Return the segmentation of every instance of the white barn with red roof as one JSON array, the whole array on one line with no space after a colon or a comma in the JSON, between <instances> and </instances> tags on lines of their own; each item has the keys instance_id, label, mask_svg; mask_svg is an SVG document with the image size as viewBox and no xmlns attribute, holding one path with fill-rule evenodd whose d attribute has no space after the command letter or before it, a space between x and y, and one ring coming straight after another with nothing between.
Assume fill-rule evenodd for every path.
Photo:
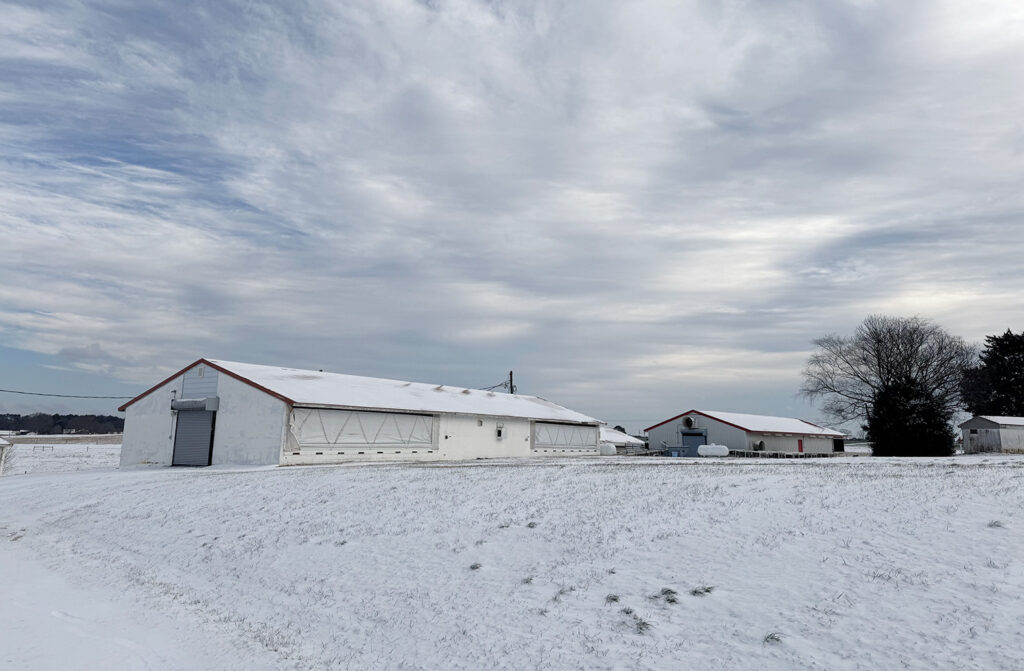
<instances>
[{"instance_id":1,"label":"white barn with red roof","mask_svg":"<svg viewBox=\"0 0 1024 671\"><path fill-rule=\"evenodd\" d=\"M648 450L664 450L671 456L697 456L697 446L705 444L723 445L734 451L756 451L786 453L831 453L842 449L844 434L799 419L728 412L698 410L694 409L668 419L646 429L649 438Z\"/></svg>"},{"instance_id":2,"label":"white barn with red roof","mask_svg":"<svg viewBox=\"0 0 1024 671\"><path fill-rule=\"evenodd\" d=\"M577 456L598 454L600 421L535 396L505 394L480 390L207 359L199 359L118 408L126 413L120 466L151 465L279 465L333 463L357 460L430 460L525 456Z\"/></svg>"}]
</instances>

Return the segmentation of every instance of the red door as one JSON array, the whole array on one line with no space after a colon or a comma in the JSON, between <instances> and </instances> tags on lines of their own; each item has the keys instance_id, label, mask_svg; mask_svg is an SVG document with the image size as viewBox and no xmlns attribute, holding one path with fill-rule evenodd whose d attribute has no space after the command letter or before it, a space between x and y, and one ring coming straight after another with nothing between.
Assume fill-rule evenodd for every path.
<instances>
[{"instance_id":1,"label":"red door","mask_svg":"<svg viewBox=\"0 0 1024 671\"><path fill-rule=\"evenodd\" d=\"M803 443L802 439L798 439L798 452L803 453L804 449L803 448Z\"/></svg>"}]
</instances>

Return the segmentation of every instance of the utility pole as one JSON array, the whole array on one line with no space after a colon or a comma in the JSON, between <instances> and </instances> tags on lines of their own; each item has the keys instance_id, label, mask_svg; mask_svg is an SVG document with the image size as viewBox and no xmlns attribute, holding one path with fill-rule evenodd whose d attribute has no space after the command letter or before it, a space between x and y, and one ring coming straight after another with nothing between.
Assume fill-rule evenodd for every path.
<instances>
[{"instance_id":1,"label":"utility pole","mask_svg":"<svg viewBox=\"0 0 1024 671\"><path fill-rule=\"evenodd\" d=\"M509 375L509 389L511 394L516 394L516 388L513 381L513 371L510 370Z\"/></svg>"}]
</instances>

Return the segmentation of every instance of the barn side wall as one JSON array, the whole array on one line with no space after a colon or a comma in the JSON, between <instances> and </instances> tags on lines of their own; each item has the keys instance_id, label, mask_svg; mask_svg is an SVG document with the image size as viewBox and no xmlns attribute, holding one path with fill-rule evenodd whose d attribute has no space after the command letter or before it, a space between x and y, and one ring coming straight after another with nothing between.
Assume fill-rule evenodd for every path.
<instances>
[{"instance_id":1,"label":"barn side wall","mask_svg":"<svg viewBox=\"0 0 1024 671\"><path fill-rule=\"evenodd\" d=\"M219 402L214 431L214 442L211 465L233 464L242 465L278 465L281 461L287 419L290 409L286 403L228 375L220 375L216 390Z\"/></svg>"},{"instance_id":2,"label":"barn side wall","mask_svg":"<svg viewBox=\"0 0 1024 671\"><path fill-rule=\"evenodd\" d=\"M964 453L994 452L998 452L1002 450L1001 432L998 427L976 426L973 428L965 426L962 430L963 444Z\"/></svg>"},{"instance_id":3,"label":"barn side wall","mask_svg":"<svg viewBox=\"0 0 1024 671\"><path fill-rule=\"evenodd\" d=\"M1001 451L1005 453L1024 453L1024 427L1005 427L1000 430L1001 436Z\"/></svg>"},{"instance_id":4,"label":"barn side wall","mask_svg":"<svg viewBox=\"0 0 1024 671\"><path fill-rule=\"evenodd\" d=\"M464 459L527 456L531 455L531 422L527 419L486 417L445 414L440 416L440 427L438 439L438 448L442 459ZM502 424L502 438L497 437L497 424Z\"/></svg>"},{"instance_id":5,"label":"barn side wall","mask_svg":"<svg viewBox=\"0 0 1024 671\"><path fill-rule=\"evenodd\" d=\"M803 441L803 453L833 453L833 443L832 437L818 437L794 435L782 435L755 433L751 435L751 442L764 441L766 452L788 452L797 453L799 449L799 440Z\"/></svg>"},{"instance_id":6,"label":"barn side wall","mask_svg":"<svg viewBox=\"0 0 1024 671\"><path fill-rule=\"evenodd\" d=\"M174 396L180 397L183 379L180 375L129 406L125 411L125 422L120 460L120 467L148 465L170 465L173 457L174 416L171 411L171 401Z\"/></svg>"},{"instance_id":7,"label":"barn side wall","mask_svg":"<svg viewBox=\"0 0 1024 671\"><path fill-rule=\"evenodd\" d=\"M727 446L730 450L751 450L751 442L746 431L701 415L692 415L695 419L695 428L708 430L708 443Z\"/></svg>"},{"instance_id":8,"label":"barn side wall","mask_svg":"<svg viewBox=\"0 0 1024 671\"><path fill-rule=\"evenodd\" d=\"M681 445L680 431L692 429L684 426L683 421L688 417L693 418L693 430L706 429L708 442L726 446L735 450L741 450L750 449L745 431L702 415L694 413L685 415L670 422L654 428L648 432L649 440L649 449L658 450L663 447L662 442L669 447L677 447Z\"/></svg>"},{"instance_id":9,"label":"barn side wall","mask_svg":"<svg viewBox=\"0 0 1024 671\"><path fill-rule=\"evenodd\" d=\"M665 446L671 447L678 446L679 434L680 420L676 420L653 428L648 432L648 445L650 450L658 450Z\"/></svg>"}]
</instances>

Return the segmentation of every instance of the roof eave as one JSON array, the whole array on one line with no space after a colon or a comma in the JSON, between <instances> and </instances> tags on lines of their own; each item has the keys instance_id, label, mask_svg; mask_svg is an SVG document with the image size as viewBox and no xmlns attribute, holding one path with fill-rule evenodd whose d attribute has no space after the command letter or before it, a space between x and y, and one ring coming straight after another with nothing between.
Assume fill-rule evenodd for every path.
<instances>
[{"instance_id":1,"label":"roof eave","mask_svg":"<svg viewBox=\"0 0 1024 671\"><path fill-rule=\"evenodd\" d=\"M334 404L315 402L292 401L291 406L302 408L363 411L370 412L380 412L427 415L442 415L440 414L480 417L521 419L530 421L572 424L583 426L600 426L602 422L596 419L579 420L564 418L548 418L532 416L495 413L418 409L387 407Z\"/></svg>"},{"instance_id":2,"label":"roof eave","mask_svg":"<svg viewBox=\"0 0 1024 671\"><path fill-rule=\"evenodd\" d=\"M155 391L199 364L203 364L268 394L292 406L294 402L289 398L242 376L205 358L201 358L189 364L119 407L118 411L123 412L130 406Z\"/></svg>"}]
</instances>

